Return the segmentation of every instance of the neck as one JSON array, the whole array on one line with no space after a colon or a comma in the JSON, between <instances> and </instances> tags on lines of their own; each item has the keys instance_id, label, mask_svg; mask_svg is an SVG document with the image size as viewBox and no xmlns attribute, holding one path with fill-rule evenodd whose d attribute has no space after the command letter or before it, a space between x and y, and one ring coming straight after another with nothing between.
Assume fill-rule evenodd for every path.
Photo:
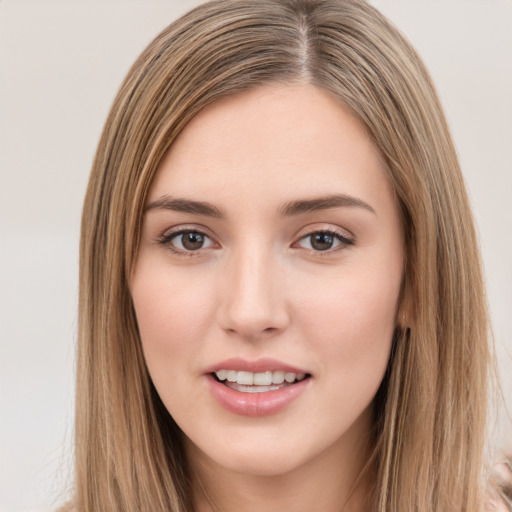
<instances>
[{"instance_id":1,"label":"neck","mask_svg":"<svg viewBox=\"0 0 512 512\"><path fill-rule=\"evenodd\" d=\"M363 440L356 430L362 426L357 424L354 432L347 432L336 444L306 463L281 474L265 475L256 475L238 472L217 464L189 442L187 449L194 479L193 491L197 512L262 512L281 512L285 510L292 510L296 512L310 512L314 510L325 512L367 512L375 509L370 500L373 483L371 468L365 467L371 455L371 450L366 435Z\"/></svg>"}]
</instances>

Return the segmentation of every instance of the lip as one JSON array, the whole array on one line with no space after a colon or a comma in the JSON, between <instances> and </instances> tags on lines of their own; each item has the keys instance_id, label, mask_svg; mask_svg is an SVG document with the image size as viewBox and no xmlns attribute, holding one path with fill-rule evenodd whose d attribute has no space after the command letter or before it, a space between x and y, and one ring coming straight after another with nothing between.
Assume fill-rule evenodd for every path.
<instances>
[{"instance_id":1,"label":"lip","mask_svg":"<svg viewBox=\"0 0 512 512\"><path fill-rule=\"evenodd\" d=\"M307 388L311 382L311 378L307 378L294 384L270 391L257 393L244 393L230 388L215 379L212 374L206 376L210 391L219 404L227 410L238 415L253 417L261 417L275 414L285 409L289 404L300 396Z\"/></svg>"},{"instance_id":2,"label":"lip","mask_svg":"<svg viewBox=\"0 0 512 512\"><path fill-rule=\"evenodd\" d=\"M229 412L239 415L251 417L261 417L276 414L286 408L306 390L311 383L311 374L305 370L270 358L262 358L254 361L250 361L239 358L231 358L213 365L205 370L205 376L210 391L218 403ZM294 384L270 391L255 393L246 393L235 390L218 381L212 374L222 369L229 370L249 371L254 373L279 370L296 373L305 373L310 376Z\"/></svg>"},{"instance_id":3,"label":"lip","mask_svg":"<svg viewBox=\"0 0 512 512\"><path fill-rule=\"evenodd\" d=\"M270 358L262 358L252 361L240 358L231 358L215 364L205 369L205 374L210 374L223 369L228 370L248 371L254 373L270 371L277 371L281 370L287 372L312 374L306 370L292 366L278 360Z\"/></svg>"}]
</instances>

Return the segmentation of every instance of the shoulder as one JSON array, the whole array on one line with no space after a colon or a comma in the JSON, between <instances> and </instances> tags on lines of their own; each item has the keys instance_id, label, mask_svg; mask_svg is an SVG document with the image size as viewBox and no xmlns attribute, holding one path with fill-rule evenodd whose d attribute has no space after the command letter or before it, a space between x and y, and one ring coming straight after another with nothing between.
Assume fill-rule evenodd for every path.
<instances>
[{"instance_id":1,"label":"shoulder","mask_svg":"<svg viewBox=\"0 0 512 512\"><path fill-rule=\"evenodd\" d=\"M74 507L72 502L69 502L56 509L55 512L72 512L74 511Z\"/></svg>"},{"instance_id":2,"label":"shoulder","mask_svg":"<svg viewBox=\"0 0 512 512\"><path fill-rule=\"evenodd\" d=\"M485 512L512 512L512 456L510 456L505 458L502 462L493 466L492 476L488 500L487 500Z\"/></svg>"}]
</instances>

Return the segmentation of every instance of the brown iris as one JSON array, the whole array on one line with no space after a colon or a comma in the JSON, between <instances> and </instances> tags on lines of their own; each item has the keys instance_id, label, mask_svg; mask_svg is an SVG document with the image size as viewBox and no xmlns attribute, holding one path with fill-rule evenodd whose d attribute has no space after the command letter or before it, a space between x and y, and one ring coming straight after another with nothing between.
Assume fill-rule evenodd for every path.
<instances>
[{"instance_id":1,"label":"brown iris","mask_svg":"<svg viewBox=\"0 0 512 512\"><path fill-rule=\"evenodd\" d=\"M182 239L182 244L184 248L191 251L201 249L204 244L205 238L201 233L195 232L186 232L181 235Z\"/></svg>"},{"instance_id":2,"label":"brown iris","mask_svg":"<svg viewBox=\"0 0 512 512\"><path fill-rule=\"evenodd\" d=\"M332 248L334 241L334 236L328 233L315 233L310 236L311 247L315 250L320 251L324 251Z\"/></svg>"}]
</instances>

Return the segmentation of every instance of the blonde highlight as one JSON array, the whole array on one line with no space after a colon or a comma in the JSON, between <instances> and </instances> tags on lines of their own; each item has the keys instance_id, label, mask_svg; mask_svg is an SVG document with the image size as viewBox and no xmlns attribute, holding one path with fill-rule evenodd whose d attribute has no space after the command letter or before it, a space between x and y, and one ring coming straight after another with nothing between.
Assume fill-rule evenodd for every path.
<instances>
[{"instance_id":1,"label":"blonde highlight","mask_svg":"<svg viewBox=\"0 0 512 512\"><path fill-rule=\"evenodd\" d=\"M486 413L489 355L487 312L478 243L463 179L449 131L428 72L410 45L380 13L360 0L341 0L213 0L185 15L159 34L132 66L115 100L101 136L84 204L80 256L80 300L76 427L76 511L192 511L191 480L179 430L157 396L145 366L128 284L137 255L142 218L148 191L161 160L180 132L199 111L218 99L267 83L310 83L329 92L363 123L384 158L403 219L406 255L403 298L410 303L406 325L398 328L388 372L376 400L374 470L376 476L375 497L379 511L482 510L481 472Z\"/></svg>"}]
</instances>

